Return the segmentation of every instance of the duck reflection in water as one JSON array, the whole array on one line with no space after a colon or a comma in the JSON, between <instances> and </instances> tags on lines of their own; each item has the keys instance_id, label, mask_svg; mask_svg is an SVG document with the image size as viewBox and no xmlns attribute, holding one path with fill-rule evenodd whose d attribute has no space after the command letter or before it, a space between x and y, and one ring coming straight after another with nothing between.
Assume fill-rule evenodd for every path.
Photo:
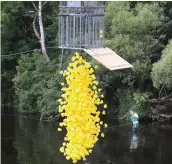
<instances>
[{"instance_id":1,"label":"duck reflection in water","mask_svg":"<svg viewBox=\"0 0 172 164\"><path fill-rule=\"evenodd\" d=\"M137 149L138 145L138 134L137 133L133 133L130 143L130 152L132 152Z\"/></svg>"}]
</instances>

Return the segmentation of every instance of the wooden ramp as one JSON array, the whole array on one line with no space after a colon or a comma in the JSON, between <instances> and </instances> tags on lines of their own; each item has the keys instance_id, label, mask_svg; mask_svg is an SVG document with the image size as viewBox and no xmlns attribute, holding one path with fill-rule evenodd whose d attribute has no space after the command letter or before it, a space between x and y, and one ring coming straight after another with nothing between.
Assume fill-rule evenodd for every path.
<instances>
[{"instance_id":1,"label":"wooden ramp","mask_svg":"<svg viewBox=\"0 0 172 164\"><path fill-rule=\"evenodd\" d=\"M116 70L128 68L132 68L133 66L118 55L113 51L110 49L106 47L107 48L101 48L89 49L85 49L83 50L95 59L106 67L111 70Z\"/></svg>"}]
</instances>

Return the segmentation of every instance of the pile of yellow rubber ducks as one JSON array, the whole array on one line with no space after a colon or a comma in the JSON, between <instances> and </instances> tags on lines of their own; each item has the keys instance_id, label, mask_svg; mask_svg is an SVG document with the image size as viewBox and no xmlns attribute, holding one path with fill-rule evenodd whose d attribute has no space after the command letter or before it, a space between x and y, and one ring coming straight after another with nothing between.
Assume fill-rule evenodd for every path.
<instances>
[{"instance_id":1,"label":"pile of yellow rubber ducks","mask_svg":"<svg viewBox=\"0 0 172 164\"><path fill-rule=\"evenodd\" d=\"M72 57L72 61L67 68L67 70L59 72L64 76L65 82L61 84L63 93L58 101L60 104L58 109L62 117L64 117L63 121L59 125L58 131L62 131L61 127L66 127L67 132L63 145L59 150L65 155L67 160L72 160L74 164L79 160L86 160L86 156L90 154L95 144L98 140L98 136L104 137L104 135L101 131L101 126L107 127L107 124L105 124L99 119L100 114L105 115L105 109L101 112L97 110L97 105L103 104L104 95L100 93L102 89L98 87L98 82L95 77L94 72L99 66L95 66L93 70L90 63L85 61L79 53L75 53L75 56ZM105 103L103 108L108 108Z\"/></svg>"}]
</instances>

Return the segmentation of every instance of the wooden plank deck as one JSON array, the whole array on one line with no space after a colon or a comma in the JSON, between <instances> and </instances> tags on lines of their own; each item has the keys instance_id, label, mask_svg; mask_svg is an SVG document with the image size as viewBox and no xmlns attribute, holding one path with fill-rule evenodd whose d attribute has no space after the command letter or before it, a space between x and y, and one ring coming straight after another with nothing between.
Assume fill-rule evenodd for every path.
<instances>
[{"instance_id":1,"label":"wooden plank deck","mask_svg":"<svg viewBox=\"0 0 172 164\"><path fill-rule=\"evenodd\" d=\"M133 66L122 58L109 48L105 47L107 48L101 48L89 49L85 49L83 50L95 59L106 67L111 70L117 70L121 69L132 68Z\"/></svg>"}]
</instances>

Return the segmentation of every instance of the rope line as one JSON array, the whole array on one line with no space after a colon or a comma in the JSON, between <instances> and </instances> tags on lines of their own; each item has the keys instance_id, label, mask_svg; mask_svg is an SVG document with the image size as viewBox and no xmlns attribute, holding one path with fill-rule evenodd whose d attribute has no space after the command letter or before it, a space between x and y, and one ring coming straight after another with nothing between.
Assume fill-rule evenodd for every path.
<instances>
[{"instance_id":1,"label":"rope line","mask_svg":"<svg viewBox=\"0 0 172 164\"><path fill-rule=\"evenodd\" d=\"M33 50L25 51L11 54L5 54L1 55L1 57L5 57L17 55L24 54L22 55L29 53L29 52L33 52L39 50L40 51L42 49L35 49ZM58 47L45 47L48 49L58 49Z\"/></svg>"},{"instance_id":2,"label":"rope line","mask_svg":"<svg viewBox=\"0 0 172 164\"><path fill-rule=\"evenodd\" d=\"M5 57L17 55L24 54L22 55L29 53L29 52L33 52L37 50L41 50L39 49L33 49L35 50L26 51L12 54L9 54L1 55L1 57Z\"/></svg>"}]
</instances>

